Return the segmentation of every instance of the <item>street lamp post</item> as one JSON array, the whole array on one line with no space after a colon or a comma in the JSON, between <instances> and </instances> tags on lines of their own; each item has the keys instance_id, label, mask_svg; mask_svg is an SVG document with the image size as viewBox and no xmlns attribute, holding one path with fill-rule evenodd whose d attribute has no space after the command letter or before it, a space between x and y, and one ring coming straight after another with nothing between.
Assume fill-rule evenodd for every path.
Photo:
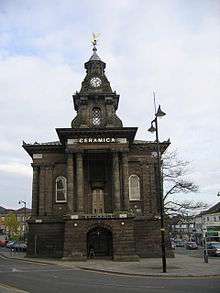
<instances>
[{"instance_id":1,"label":"street lamp post","mask_svg":"<svg viewBox=\"0 0 220 293\"><path fill-rule=\"evenodd\" d=\"M166 256L165 239L165 235L164 216L164 207L163 194L162 185L161 166L161 157L159 140L158 127L158 117L162 117L162 116L166 115L161 109L160 105L156 113L156 107L155 110L155 117L153 121L151 123L151 127L147 130L151 132L156 132L156 138L157 166L157 180L157 190L159 191L160 209L160 221L161 241L161 247L162 263L163 271L165 274L166 270ZM154 106L155 104L155 93L154 95Z\"/></svg>"},{"instance_id":2,"label":"street lamp post","mask_svg":"<svg viewBox=\"0 0 220 293\"><path fill-rule=\"evenodd\" d=\"M204 262L207 263L208 263L208 255L207 240L207 230L206 226L203 230L203 234L204 248Z\"/></svg>"},{"instance_id":3,"label":"street lamp post","mask_svg":"<svg viewBox=\"0 0 220 293\"><path fill-rule=\"evenodd\" d=\"M26 240L26 215L27 217L26 209L26 205L27 205L26 201L21 200L17 203L22 204L23 204L25 209L24 214L24 240Z\"/></svg>"}]
</instances>

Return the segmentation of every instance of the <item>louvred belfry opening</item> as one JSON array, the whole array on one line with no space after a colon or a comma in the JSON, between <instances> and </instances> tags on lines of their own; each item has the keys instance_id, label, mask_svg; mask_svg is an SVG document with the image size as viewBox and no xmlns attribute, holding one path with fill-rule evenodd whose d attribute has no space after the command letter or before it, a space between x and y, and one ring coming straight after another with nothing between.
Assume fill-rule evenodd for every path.
<instances>
[{"instance_id":1,"label":"louvred belfry opening","mask_svg":"<svg viewBox=\"0 0 220 293\"><path fill-rule=\"evenodd\" d=\"M96 107L94 109L93 107L92 114L92 122L94 126L99 126L101 123L101 112L100 108Z\"/></svg>"}]
</instances>

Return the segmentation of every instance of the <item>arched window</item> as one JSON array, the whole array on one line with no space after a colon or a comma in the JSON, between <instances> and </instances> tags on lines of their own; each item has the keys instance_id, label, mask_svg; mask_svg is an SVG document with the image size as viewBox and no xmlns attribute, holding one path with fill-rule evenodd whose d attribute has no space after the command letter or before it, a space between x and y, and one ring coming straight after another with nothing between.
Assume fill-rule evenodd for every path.
<instances>
[{"instance_id":1,"label":"arched window","mask_svg":"<svg viewBox=\"0 0 220 293\"><path fill-rule=\"evenodd\" d=\"M140 199L140 180L138 176L136 175L131 175L129 178L129 200L132 201L139 201Z\"/></svg>"},{"instance_id":2,"label":"arched window","mask_svg":"<svg viewBox=\"0 0 220 293\"><path fill-rule=\"evenodd\" d=\"M67 181L65 177L61 176L60 176L56 178L56 202L66 202L67 198L67 185L66 181Z\"/></svg>"},{"instance_id":3,"label":"arched window","mask_svg":"<svg viewBox=\"0 0 220 293\"><path fill-rule=\"evenodd\" d=\"M92 124L95 126L99 126L101 123L101 109L97 107L96 107L92 109Z\"/></svg>"}]
</instances>

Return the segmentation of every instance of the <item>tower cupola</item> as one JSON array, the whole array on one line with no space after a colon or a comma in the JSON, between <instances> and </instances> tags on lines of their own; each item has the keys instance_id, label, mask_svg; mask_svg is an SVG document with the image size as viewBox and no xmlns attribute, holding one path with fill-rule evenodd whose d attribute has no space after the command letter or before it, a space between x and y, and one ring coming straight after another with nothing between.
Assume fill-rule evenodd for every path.
<instances>
[{"instance_id":1,"label":"tower cupola","mask_svg":"<svg viewBox=\"0 0 220 293\"><path fill-rule=\"evenodd\" d=\"M97 40L93 41L93 53L89 60L84 65L84 66L86 70L86 76L83 82L82 81L82 86L80 92L80 93L85 94L106 92L104 93L112 93L112 90L109 82L105 74L105 70L106 64L100 58L97 53L97 48L96 46Z\"/></svg>"},{"instance_id":2,"label":"tower cupola","mask_svg":"<svg viewBox=\"0 0 220 293\"><path fill-rule=\"evenodd\" d=\"M93 51L92 55L88 61L84 65L86 71L86 75L82 83L80 91L76 93L73 97L74 103L74 107L77 112L77 115L74 119L71 124L73 128L88 128L92 127L99 128L106 128L122 127L122 123L120 119L116 116L116 111L118 107L119 97L116 93L112 91L110 84L105 74L105 69L106 65L97 54L97 40L95 37L92 42L93 46Z\"/></svg>"}]
</instances>

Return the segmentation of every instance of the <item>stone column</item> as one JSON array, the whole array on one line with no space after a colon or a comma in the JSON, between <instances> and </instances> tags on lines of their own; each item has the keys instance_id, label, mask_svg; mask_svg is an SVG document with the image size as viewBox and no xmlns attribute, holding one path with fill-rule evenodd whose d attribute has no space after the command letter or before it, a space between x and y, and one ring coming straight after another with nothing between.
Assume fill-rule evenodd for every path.
<instances>
[{"instance_id":1,"label":"stone column","mask_svg":"<svg viewBox=\"0 0 220 293\"><path fill-rule=\"evenodd\" d=\"M32 165L33 169L33 173L32 188L32 216L37 216L39 211L38 206L39 208L39 167L34 165Z\"/></svg>"},{"instance_id":2,"label":"stone column","mask_svg":"<svg viewBox=\"0 0 220 293\"><path fill-rule=\"evenodd\" d=\"M148 217L152 217L152 200L153 194L152 196L151 179L151 165L150 165L148 160L144 160L142 168L143 180L143 190L142 188L143 195L142 193L143 204L144 214Z\"/></svg>"},{"instance_id":3,"label":"stone column","mask_svg":"<svg viewBox=\"0 0 220 293\"><path fill-rule=\"evenodd\" d=\"M114 210L116 210L116 211L120 210L120 184L119 163L118 154L119 153L115 152L113 154L113 162L112 160L113 168L113 194L114 204L113 202Z\"/></svg>"},{"instance_id":4,"label":"stone column","mask_svg":"<svg viewBox=\"0 0 220 293\"><path fill-rule=\"evenodd\" d=\"M122 154L122 166L123 182L123 195L124 205L124 209L127 210L129 209L129 190L128 183L129 185L128 170L128 156L126 152L125 152L123 153Z\"/></svg>"},{"instance_id":5,"label":"stone column","mask_svg":"<svg viewBox=\"0 0 220 293\"><path fill-rule=\"evenodd\" d=\"M77 210L79 213L83 213L84 211L84 180L83 175L84 177L83 170L83 158L82 153L78 152L76 154L76 168L77 186Z\"/></svg>"},{"instance_id":6,"label":"stone column","mask_svg":"<svg viewBox=\"0 0 220 293\"><path fill-rule=\"evenodd\" d=\"M53 187L53 167L52 165L50 166L46 166L45 169L45 178L46 182L45 187L45 210L47 215L51 215L52 213L52 207L53 201L52 203Z\"/></svg>"},{"instance_id":7,"label":"stone column","mask_svg":"<svg viewBox=\"0 0 220 293\"><path fill-rule=\"evenodd\" d=\"M45 214L45 166L40 166L40 170L39 183L39 214L40 216L44 216Z\"/></svg>"},{"instance_id":8,"label":"stone column","mask_svg":"<svg viewBox=\"0 0 220 293\"><path fill-rule=\"evenodd\" d=\"M68 208L70 212L72 212L74 208L73 206L74 190L74 186L73 179L74 181L74 176L73 171L74 173L73 159L73 155L72 153L68 153L67 164L67 196Z\"/></svg>"}]
</instances>

